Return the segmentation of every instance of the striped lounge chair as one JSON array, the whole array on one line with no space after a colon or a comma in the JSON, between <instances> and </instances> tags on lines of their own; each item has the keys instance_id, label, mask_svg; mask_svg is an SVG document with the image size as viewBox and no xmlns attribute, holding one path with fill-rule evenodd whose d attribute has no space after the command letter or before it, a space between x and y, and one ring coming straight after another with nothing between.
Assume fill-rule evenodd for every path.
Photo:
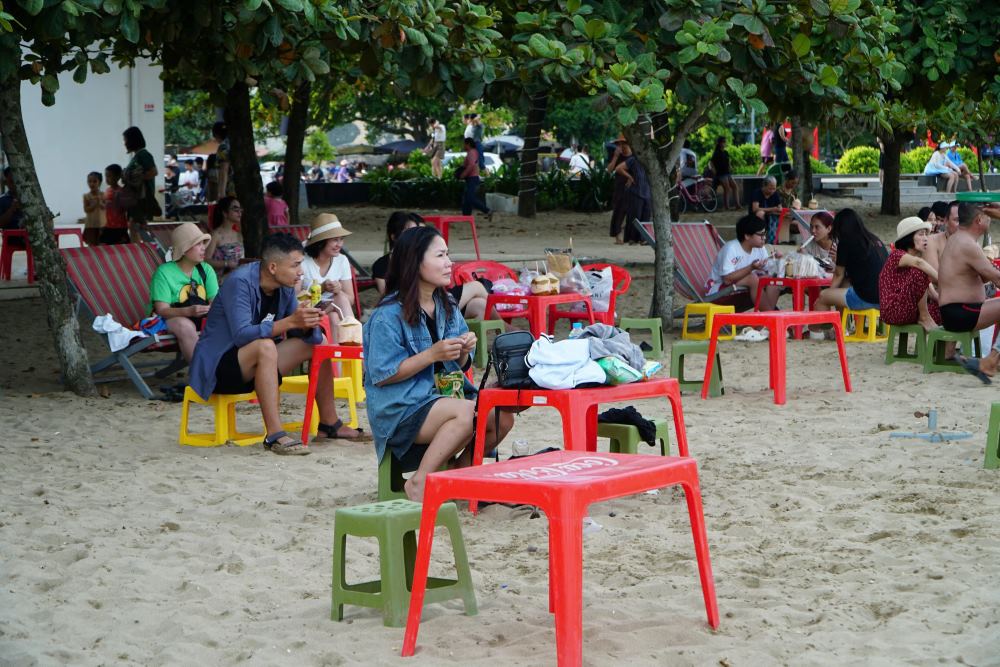
<instances>
[{"instance_id":1,"label":"striped lounge chair","mask_svg":"<svg viewBox=\"0 0 1000 667\"><path fill-rule=\"evenodd\" d=\"M724 242L712 224L706 220L701 222L675 222L671 224L674 247L674 286L677 293L693 302L708 302L724 305L734 305L738 311L747 310L753 307L753 298L748 289L742 286L728 287L710 295L706 295L705 288L711 273L711 267ZM643 222L632 220L645 242L654 247L656 243L652 222ZM684 308L680 307L673 312L674 318L683 317Z\"/></svg>"},{"instance_id":2,"label":"striped lounge chair","mask_svg":"<svg viewBox=\"0 0 1000 667\"><path fill-rule=\"evenodd\" d=\"M124 244L62 249L61 253L67 265L67 274L72 287L77 296L77 313L88 316L86 328L91 329L89 323L98 315L111 314L117 322L129 327L144 317L150 294L150 281L162 260L153 245L144 244ZM155 375L162 378L185 367L186 363L180 355L172 334L158 334L133 340L129 346L112 354L90 367L96 382L110 382L127 378L131 380L141 394L148 399L154 398L154 394L145 381L144 376ZM172 357L152 362L134 363L132 357L147 352L172 353ZM124 371L126 377L111 375L117 367Z\"/></svg>"}]
</instances>

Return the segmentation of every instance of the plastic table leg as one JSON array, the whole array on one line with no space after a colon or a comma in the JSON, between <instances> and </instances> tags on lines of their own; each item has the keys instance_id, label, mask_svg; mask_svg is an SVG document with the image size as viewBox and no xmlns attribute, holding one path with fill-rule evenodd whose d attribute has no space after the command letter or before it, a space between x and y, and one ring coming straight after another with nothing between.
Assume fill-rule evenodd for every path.
<instances>
[{"instance_id":1,"label":"plastic table leg","mask_svg":"<svg viewBox=\"0 0 1000 667\"><path fill-rule=\"evenodd\" d=\"M552 574L550 590L554 589L554 603L557 658L559 665L582 665L582 577L583 545L582 526L583 512L574 507L559 509L549 514L549 529L552 536L549 567Z\"/></svg>"},{"instance_id":2,"label":"plastic table leg","mask_svg":"<svg viewBox=\"0 0 1000 667\"><path fill-rule=\"evenodd\" d=\"M699 484L696 469L692 468L692 474L686 475L687 479L680 482L685 495L689 514L703 596L705 604L708 623L713 629L718 628L720 621L711 566Z\"/></svg>"},{"instance_id":3,"label":"plastic table leg","mask_svg":"<svg viewBox=\"0 0 1000 667\"><path fill-rule=\"evenodd\" d=\"M417 637L425 592L437 512L442 501L428 488L423 501L419 538L412 581L410 603L401 655L405 657L413 655Z\"/></svg>"}]
</instances>

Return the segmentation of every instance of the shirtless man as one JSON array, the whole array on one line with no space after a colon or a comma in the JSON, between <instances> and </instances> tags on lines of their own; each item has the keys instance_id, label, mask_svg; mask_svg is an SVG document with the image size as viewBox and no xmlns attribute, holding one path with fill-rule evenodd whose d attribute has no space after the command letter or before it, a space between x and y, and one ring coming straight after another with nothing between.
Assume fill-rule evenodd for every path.
<instances>
[{"instance_id":1,"label":"shirtless man","mask_svg":"<svg viewBox=\"0 0 1000 667\"><path fill-rule=\"evenodd\" d=\"M977 242L977 238L987 233L990 225L990 218L977 206L964 202L958 205L958 230L949 237L940 259L939 280L940 307L943 325L947 331L962 332L976 331L1000 322L1000 299L986 300L984 281L1000 286L1000 272L985 255ZM988 357L981 360L956 355L956 359L970 372L986 383L990 383L990 378L996 371L1000 358L1000 350L994 348Z\"/></svg>"},{"instance_id":2,"label":"shirtless man","mask_svg":"<svg viewBox=\"0 0 1000 667\"><path fill-rule=\"evenodd\" d=\"M929 237L927 250L923 253L923 257L936 271L940 271L940 259L948 240L959 227L958 208L959 202L954 201L949 204L942 202L935 202L932 210L939 220L943 220L944 230ZM947 210L946 216L942 208Z\"/></svg>"}]
</instances>

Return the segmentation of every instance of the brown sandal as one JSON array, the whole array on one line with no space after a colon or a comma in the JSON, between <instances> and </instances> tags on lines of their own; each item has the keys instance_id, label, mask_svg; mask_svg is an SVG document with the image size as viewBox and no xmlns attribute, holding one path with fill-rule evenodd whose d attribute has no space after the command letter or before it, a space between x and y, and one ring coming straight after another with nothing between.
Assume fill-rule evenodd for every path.
<instances>
[{"instance_id":1,"label":"brown sandal","mask_svg":"<svg viewBox=\"0 0 1000 667\"><path fill-rule=\"evenodd\" d=\"M277 455L307 455L311 453L306 445L300 439L290 436L284 431L279 431L266 437L263 444L265 449ZM285 437L291 438L289 442L282 443L278 441Z\"/></svg>"},{"instance_id":2,"label":"brown sandal","mask_svg":"<svg viewBox=\"0 0 1000 667\"><path fill-rule=\"evenodd\" d=\"M338 435L339 430L345 425L342 420L338 419L334 424L330 425L319 423L317 427L317 439L336 439L345 440L353 442L368 442L372 441L372 436L368 434L361 428L357 428L358 436L354 437L349 437Z\"/></svg>"}]
</instances>

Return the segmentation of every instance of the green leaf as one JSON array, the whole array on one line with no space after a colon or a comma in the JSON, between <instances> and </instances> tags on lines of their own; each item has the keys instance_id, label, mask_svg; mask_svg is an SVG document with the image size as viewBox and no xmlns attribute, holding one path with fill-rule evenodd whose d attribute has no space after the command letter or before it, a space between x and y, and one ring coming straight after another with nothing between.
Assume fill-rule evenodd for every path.
<instances>
[{"instance_id":1,"label":"green leaf","mask_svg":"<svg viewBox=\"0 0 1000 667\"><path fill-rule=\"evenodd\" d=\"M809 37L803 33L799 33L792 39L792 47L795 54L799 57L805 56L809 51L811 47L811 41Z\"/></svg>"},{"instance_id":2,"label":"green leaf","mask_svg":"<svg viewBox=\"0 0 1000 667\"><path fill-rule=\"evenodd\" d=\"M41 78L41 86L46 91L54 93L59 89L59 85L57 77L51 74L47 74Z\"/></svg>"},{"instance_id":3,"label":"green leaf","mask_svg":"<svg viewBox=\"0 0 1000 667\"><path fill-rule=\"evenodd\" d=\"M277 3L279 5L285 9L292 12L303 12L303 0L275 0Z\"/></svg>"},{"instance_id":4,"label":"green leaf","mask_svg":"<svg viewBox=\"0 0 1000 667\"><path fill-rule=\"evenodd\" d=\"M85 83L87 76L87 66L85 62L77 67L74 71L72 79L78 84L82 84Z\"/></svg>"},{"instance_id":5,"label":"green leaf","mask_svg":"<svg viewBox=\"0 0 1000 667\"><path fill-rule=\"evenodd\" d=\"M836 70L829 65L824 65L821 70L819 76L819 80L822 85L828 87L835 86L838 82L839 76Z\"/></svg>"},{"instance_id":6,"label":"green leaf","mask_svg":"<svg viewBox=\"0 0 1000 667\"><path fill-rule=\"evenodd\" d=\"M120 21L120 29L123 37L129 42L134 44L138 42L139 36L139 27L137 19L133 15L123 11Z\"/></svg>"},{"instance_id":7,"label":"green leaf","mask_svg":"<svg viewBox=\"0 0 1000 667\"><path fill-rule=\"evenodd\" d=\"M39 14L43 8L44 4L44 0L25 0L23 3L25 11L31 16L35 16Z\"/></svg>"},{"instance_id":8,"label":"green leaf","mask_svg":"<svg viewBox=\"0 0 1000 667\"><path fill-rule=\"evenodd\" d=\"M826 17L830 15L830 8L828 4L823 0L810 0L810 4L812 8L817 15L821 17Z\"/></svg>"},{"instance_id":9,"label":"green leaf","mask_svg":"<svg viewBox=\"0 0 1000 667\"><path fill-rule=\"evenodd\" d=\"M697 48L689 46L681 50L678 54L677 58L679 63L684 64L691 62L697 58L699 54Z\"/></svg>"},{"instance_id":10,"label":"green leaf","mask_svg":"<svg viewBox=\"0 0 1000 667\"><path fill-rule=\"evenodd\" d=\"M263 0L245 0L244 4L244 8L249 11L255 11L260 8Z\"/></svg>"},{"instance_id":11,"label":"green leaf","mask_svg":"<svg viewBox=\"0 0 1000 667\"><path fill-rule=\"evenodd\" d=\"M639 114L637 110L631 106L630 106L619 109L618 116L619 121L624 128L632 125L637 121Z\"/></svg>"},{"instance_id":12,"label":"green leaf","mask_svg":"<svg viewBox=\"0 0 1000 667\"><path fill-rule=\"evenodd\" d=\"M104 0L103 5L103 10L107 13L112 15L116 15L120 13L122 9L123 4L123 0Z\"/></svg>"},{"instance_id":13,"label":"green leaf","mask_svg":"<svg viewBox=\"0 0 1000 667\"><path fill-rule=\"evenodd\" d=\"M604 21L597 19L592 19L586 22L585 33L589 39L596 40L601 38L607 33L607 26Z\"/></svg>"},{"instance_id":14,"label":"green leaf","mask_svg":"<svg viewBox=\"0 0 1000 667\"><path fill-rule=\"evenodd\" d=\"M568 0L567 2L566 9L568 13L573 14L579 11L583 0Z\"/></svg>"},{"instance_id":15,"label":"green leaf","mask_svg":"<svg viewBox=\"0 0 1000 667\"><path fill-rule=\"evenodd\" d=\"M744 92L744 85L742 81L733 77L726 78L726 85L738 96L743 96Z\"/></svg>"},{"instance_id":16,"label":"green leaf","mask_svg":"<svg viewBox=\"0 0 1000 667\"><path fill-rule=\"evenodd\" d=\"M763 101L758 98L751 98L744 101L747 105L747 106L757 114L766 114L768 109L766 105Z\"/></svg>"},{"instance_id":17,"label":"green leaf","mask_svg":"<svg viewBox=\"0 0 1000 667\"><path fill-rule=\"evenodd\" d=\"M937 81L940 75L936 67L932 67L926 71L926 76L929 81Z\"/></svg>"}]
</instances>

